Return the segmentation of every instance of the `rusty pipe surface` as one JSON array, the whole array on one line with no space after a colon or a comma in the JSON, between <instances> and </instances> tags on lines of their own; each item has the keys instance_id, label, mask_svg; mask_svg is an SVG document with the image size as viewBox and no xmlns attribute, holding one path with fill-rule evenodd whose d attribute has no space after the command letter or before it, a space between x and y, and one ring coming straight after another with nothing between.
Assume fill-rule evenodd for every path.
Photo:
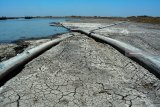
<instances>
[{"instance_id":1,"label":"rusty pipe surface","mask_svg":"<svg viewBox=\"0 0 160 107\"><path fill-rule=\"evenodd\" d=\"M135 47L120 41L107 37L97 34L93 33L93 32L81 30L71 29L71 30L75 32L79 32L87 35L93 38L100 40L109 44L114 47L115 47L119 50L125 52L125 55L130 58L134 60L145 68L149 70L152 73L158 78L160 79L160 58L158 58L158 56L151 55Z\"/></svg>"},{"instance_id":2,"label":"rusty pipe surface","mask_svg":"<svg viewBox=\"0 0 160 107\"><path fill-rule=\"evenodd\" d=\"M48 50L48 49L62 41L74 35L68 35L70 36L61 37L57 39L55 39L53 40L40 45L32 49L25 51L22 53L6 61L0 63L0 81L6 76L14 70L22 66L37 56Z\"/></svg>"}]
</instances>

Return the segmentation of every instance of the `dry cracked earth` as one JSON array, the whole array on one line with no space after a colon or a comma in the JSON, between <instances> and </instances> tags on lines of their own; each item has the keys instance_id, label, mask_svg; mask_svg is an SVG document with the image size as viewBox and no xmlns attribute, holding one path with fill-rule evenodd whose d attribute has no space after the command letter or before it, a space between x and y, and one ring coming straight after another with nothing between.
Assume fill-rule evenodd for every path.
<instances>
[{"instance_id":1,"label":"dry cracked earth","mask_svg":"<svg viewBox=\"0 0 160 107\"><path fill-rule=\"evenodd\" d=\"M29 62L21 72L10 80L2 87L0 89L0 107L160 107L160 80L148 71L116 50L112 47L106 44L98 42L91 38L85 35L77 33L69 33L69 35L75 35L63 41L43 54Z\"/></svg>"},{"instance_id":2,"label":"dry cracked earth","mask_svg":"<svg viewBox=\"0 0 160 107\"><path fill-rule=\"evenodd\" d=\"M144 51L148 54L150 54L156 56L160 61L160 26L158 23L157 25L153 24L140 23L130 22L126 22L111 26L109 26L109 25L121 22L120 21L118 22L105 19L107 20L96 20L98 21L91 20L93 21L86 20L82 20L82 22L67 22L61 23L65 26L72 29L78 29L86 31L92 31L92 33L100 34L100 35L109 37L126 43L138 48ZM107 23L104 23L105 21ZM103 23L101 23L102 21Z\"/></svg>"}]
</instances>

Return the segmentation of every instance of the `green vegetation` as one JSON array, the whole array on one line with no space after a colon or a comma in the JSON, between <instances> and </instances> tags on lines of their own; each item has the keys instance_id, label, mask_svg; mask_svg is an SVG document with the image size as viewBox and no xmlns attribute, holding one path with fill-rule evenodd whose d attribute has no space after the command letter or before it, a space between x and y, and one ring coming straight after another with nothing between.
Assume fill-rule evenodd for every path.
<instances>
[{"instance_id":1,"label":"green vegetation","mask_svg":"<svg viewBox=\"0 0 160 107\"><path fill-rule=\"evenodd\" d=\"M156 17L146 16L130 16L132 17L127 17L127 19L130 19L128 20L138 22L147 23L160 24L160 17Z\"/></svg>"},{"instance_id":2,"label":"green vegetation","mask_svg":"<svg viewBox=\"0 0 160 107\"><path fill-rule=\"evenodd\" d=\"M71 18L87 18L102 19L109 19L123 21L129 21L127 20L131 21L143 23L149 23L156 24L160 24L160 17L144 16L146 15L142 16L137 16L123 17L108 17L94 16L68 16Z\"/></svg>"}]
</instances>

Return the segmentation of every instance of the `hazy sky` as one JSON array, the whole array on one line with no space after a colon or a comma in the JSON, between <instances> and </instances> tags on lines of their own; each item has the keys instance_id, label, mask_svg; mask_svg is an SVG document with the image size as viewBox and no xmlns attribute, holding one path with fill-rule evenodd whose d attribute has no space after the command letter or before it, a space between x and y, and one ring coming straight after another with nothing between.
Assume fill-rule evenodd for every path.
<instances>
[{"instance_id":1,"label":"hazy sky","mask_svg":"<svg viewBox=\"0 0 160 107\"><path fill-rule=\"evenodd\" d=\"M66 16L73 15L92 16L124 16L141 15L160 16L160 0L0 0L0 16L47 16Z\"/></svg>"}]
</instances>

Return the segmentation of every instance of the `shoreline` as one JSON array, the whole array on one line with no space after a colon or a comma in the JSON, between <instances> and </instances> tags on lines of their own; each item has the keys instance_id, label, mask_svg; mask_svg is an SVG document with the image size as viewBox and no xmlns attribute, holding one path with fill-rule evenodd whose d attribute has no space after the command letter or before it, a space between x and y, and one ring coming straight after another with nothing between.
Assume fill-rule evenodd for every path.
<instances>
[{"instance_id":1,"label":"shoreline","mask_svg":"<svg viewBox=\"0 0 160 107\"><path fill-rule=\"evenodd\" d=\"M25 38L19 39L12 41L8 41L8 43L6 39L6 41L1 40L3 41L0 40L0 45L5 44L17 44L15 43L20 41L24 41L28 40L26 41L31 40L35 40L46 39L50 39L58 36L66 33L67 33L71 32L67 30L67 32L59 33L54 34L43 37L37 37Z\"/></svg>"},{"instance_id":2,"label":"shoreline","mask_svg":"<svg viewBox=\"0 0 160 107\"><path fill-rule=\"evenodd\" d=\"M72 32L68 30L66 31L68 32L59 33L51 35L49 35L45 37L40 37L24 38L13 41L6 42L2 41L0 41L0 62L4 61L11 58L12 57L16 56L17 54L21 53L27 48L32 45L34 45L35 40L36 41L40 41L44 42L43 41L52 39L56 38L61 35L66 34ZM80 19L75 21L70 20L66 20L66 22L81 23L96 23L103 24L110 23L120 21L122 20L118 18L114 18L112 17L108 19L109 18L95 17L97 18L91 17L69 17L67 18L71 18ZM142 23L138 22L130 21L131 23L140 24L145 24L145 26L149 24L150 25L154 25L155 28L152 29L158 29L156 30L160 29L159 24L147 23ZM4 48L2 47L6 47L8 51L3 51ZM58 26L54 24L54 25L51 26ZM52 23L53 22L49 23L52 24ZM28 41L30 42L25 42ZM8 54L5 54L6 53Z\"/></svg>"},{"instance_id":3,"label":"shoreline","mask_svg":"<svg viewBox=\"0 0 160 107\"><path fill-rule=\"evenodd\" d=\"M34 45L35 40L36 41L41 41L41 42L52 39L56 38L61 35L66 34L72 32L68 30L66 31L68 32L59 33L51 35L49 35L45 37L38 37L28 38L24 38L13 41L8 42L0 41L0 62L7 60L17 55L18 54L22 53L24 50L33 45ZM120 21L120 20L116 18L110 19L98 18L98 17L96 18L92 17L88 18L86 17L83 17L79 18L79 20L74 21L71 20L67 21L66 19L66 22L81 23L95 23L104 24L114 22ZM143 23L146 24L156 25L158 26L157 28L159 29L159 24ZM139 22L129 21L132 23L137 23L142 24ZM7 52L2 50L6 47L7 48ZM78 17L75 17L76 20ZM58 25L53 25L56 26ZM27 42L28 41L30 42ZM5 54L6 53L8 54Z\"/></svg>"},{"instance_id":4,"label":"shoreline","mask_svg":"<svg viewBox=\"0 0 160 107\"><path fill-rule=\"evenodd\" d=\"M1 15L0 20L5 20L20 19L25 19L27 20L39 18L39 19L42 18L47 18L45 19L50 18L50 19L57 18L65 18L80 19L107 19L123 21L129 21L141 23L147 23L156 24L160 24L160 17L158 16L151 16L144 15L140 16L129 16L125 17L113 16L31 16L15 17L10 17L2 16Z\"/></svg>"},{"instance_id":5,"label":"shoreline","mask_svg":"<svg viewBox=\"0 0 160 107\"><path fill-rule=\"evenodd\" d=\"M1 41L0 44L0 62L6 61L7 60L17 55L18 54L22 53L22 52L28 48L30 48L36 46L40 44L48 41L51 40L55 39L64 34L70 33L68 32L70 31L63 33L59 33L51 35L44 37L30 38L20 39L15 41L2 43ZM40 42L37 44L35 43Z\"/></svg>"}]
</instances>

